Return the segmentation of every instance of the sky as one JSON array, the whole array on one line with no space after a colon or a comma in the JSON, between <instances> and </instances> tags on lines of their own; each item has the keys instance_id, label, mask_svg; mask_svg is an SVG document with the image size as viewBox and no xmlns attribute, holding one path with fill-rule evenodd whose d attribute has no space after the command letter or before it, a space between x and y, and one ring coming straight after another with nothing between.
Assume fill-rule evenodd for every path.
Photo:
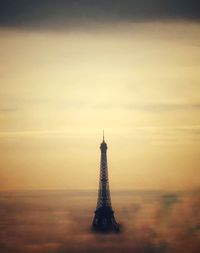
<instances>
[{"instance_id":1,"label":"sky","mask_svg":"<svg viewBox=\"0 0 200 253\"><path fill-rule=\"evenodd\" d=\"M111 189L190 189L199 187L200 167L200 44L199 2L195 1L150 1L105 1L54 1L50 0L34 1L14 0L0 1L0 174L0 190L49 189L96 189L98 184L100 153L99 147L103 128L108 146L108 164Z\"/></svg>"}]
</instances>

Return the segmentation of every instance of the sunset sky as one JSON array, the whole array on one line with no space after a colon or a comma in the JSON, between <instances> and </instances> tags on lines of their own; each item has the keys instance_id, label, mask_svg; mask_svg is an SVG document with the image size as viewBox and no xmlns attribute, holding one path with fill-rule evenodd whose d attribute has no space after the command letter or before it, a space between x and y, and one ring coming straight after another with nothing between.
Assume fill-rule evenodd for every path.
<instances>
[{"instance_id":1,"label":"sunset sky","mask_svg":"<svg viewBox=\"0 0 200 253\"><path fill-rule=\"evenodd\" d=\"M47 189L96 189L98 184L100 152L99 146L104 128L106 141L108 145L108 163L111 189L163 189L167 190L199 188L200 168L200 39L199 4L194 1L143 1L121 1L117 0L87 1L63 1L59 0L13 1L1 1L0 14L0 190Z\"/></svg>"}]
</instances>

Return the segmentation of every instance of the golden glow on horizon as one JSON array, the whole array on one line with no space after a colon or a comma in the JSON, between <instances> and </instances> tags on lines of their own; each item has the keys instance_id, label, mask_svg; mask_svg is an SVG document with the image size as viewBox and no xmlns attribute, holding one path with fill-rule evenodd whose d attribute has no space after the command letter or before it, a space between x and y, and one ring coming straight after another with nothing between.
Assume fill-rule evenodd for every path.
<instances>
[{"instance_id":1,"label":"golden glow on horizon","mask_svg":"<svg viewBox=\"0 0 200 253\"><path fill-rule=\"evenodd\" d=\"M200 64L200 25L196 23L170 23L122 23L113 28L109 26L100 28L54 32L20 31L8 29L0 29L0 148L1 152L0 173L0 190L15 189L52 189L59 188L76 189L93 189L98 187L99 164L101 133L104 128L107 143L111 189L180 189L198 187L200 174Z\"/></svg>"}]
</instances>

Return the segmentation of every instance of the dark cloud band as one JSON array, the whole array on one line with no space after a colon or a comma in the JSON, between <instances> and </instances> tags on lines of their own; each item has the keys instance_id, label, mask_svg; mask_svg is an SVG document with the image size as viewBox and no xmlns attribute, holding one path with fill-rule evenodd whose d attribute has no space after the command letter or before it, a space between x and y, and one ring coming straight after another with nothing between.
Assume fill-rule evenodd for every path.
<instances>
[{"instance_id":1,"label":"dark cloud band","mask_svg":"<svg viewBox=\"0 0 200 253\"><path fill-rule=\"evenodd\" d=\"M197 0L151 0L152 1L144 0L91 0L34 0L0 0L0 27L7 27L12 26L21 27L39 27L60 26L70 26L76 24L80 25L85 22L90 24L98 22L139 21L165 19L190 19L199 21L200 15L200 2Z\"/></svg>"}]
</instances>

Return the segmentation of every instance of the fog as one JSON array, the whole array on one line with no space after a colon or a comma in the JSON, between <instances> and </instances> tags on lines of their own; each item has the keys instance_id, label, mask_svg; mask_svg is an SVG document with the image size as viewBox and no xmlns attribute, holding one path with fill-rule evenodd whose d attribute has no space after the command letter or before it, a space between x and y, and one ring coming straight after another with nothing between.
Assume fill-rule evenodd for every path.
<instances>
[{"instance_id":1,"label":"fog","mask_svg":"<svg viewBox=\"0 0 200 253\"><path fill-rule=\"evenodd\" d=\"M0 194L0 213L1 217L0 244L1 253L62 253L85 252L89 253L102 252L107 253L114 252L161 253L165 252L174 253L180 252L185 253L196 253L200 251L200 203L199 192L181 192L171 193L155 191L139 191L113 192L112 197L112 202L115 213L116 220L120 223L121 231L119 234L103 234L93 233L90 228L96 203L96 192L92 191L21 191L16 192L5 192Z\"/></svg>"}]
</instances>

